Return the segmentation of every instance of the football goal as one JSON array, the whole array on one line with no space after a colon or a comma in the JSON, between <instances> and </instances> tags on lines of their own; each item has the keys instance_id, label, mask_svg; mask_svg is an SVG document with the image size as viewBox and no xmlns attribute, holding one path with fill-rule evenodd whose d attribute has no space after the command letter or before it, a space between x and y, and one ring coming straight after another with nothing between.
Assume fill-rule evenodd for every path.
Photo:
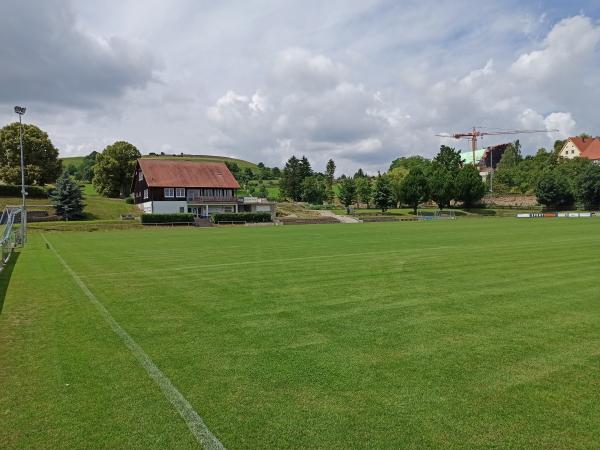
<instances>
[{"instance_id":1,"label":"football goal","mask_svg":"<svg viewBox=\"0 0 600 450\"><path fill-rule=\"evenodd\" d=\"M417 213L418 220L454 220L456 217L455 212L451 210L447 211L438 211L440 210L432 211L423 211L419 210Z\"/></svg>"},{"instance_id":2,"label":"football goal","mask_svg":"<svg viewBox=\"0 0 600 450\"><path fill-rule=\"evenodd\" d=\"M0 220L0 244L1 250L0 271L9 260L12 253L15 247L20 244L21 239L21 235L15 227L15 224L20 216L21 211L21 207L6 207L2 213Z\"/></svg>"}]
</instances>

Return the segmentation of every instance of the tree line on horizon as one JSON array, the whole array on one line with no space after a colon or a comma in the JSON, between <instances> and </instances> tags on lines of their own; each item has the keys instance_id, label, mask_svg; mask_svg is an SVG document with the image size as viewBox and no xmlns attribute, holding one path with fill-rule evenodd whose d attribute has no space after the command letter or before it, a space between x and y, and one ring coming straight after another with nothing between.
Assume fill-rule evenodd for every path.
<instances>
[{"instance_id":1,"label":"tree line on horizon","mask_svg":"<svg viewBox=\"0 0 600 450\"><path fill-rule=\"evenodd\" d=\"M453 200L462 202L466 207L471 207L479 201L485 193L485 185L475 167L471 165L463 165L459 150L443 145L433 161L420 157L410 157L397 160L387 173L369 176L360 169L352 176L343 175L336 179L334 175L335 169L335 161L329 159L324 173L314 172L305 156L299 158L292 156L287 162L282 172L280 183L281 197L296 201L302 201L314 204L320 204L338 199L341 204L347 208L356 203L362 203L369 207L373 205L384 213L391 207L409 206L416 212L419 204L432 200L442 209L448 207ZM338 193L334 194L333 183L337 183Z\"/></svg>"},{"instance_id":2,"label":"tree line on horizon","mask_svg":"<svg viewBox=\"0 0 600 450\"><path fill-rule=\"evenodd\" d=\"M419 204L432 201L441 209L449 207L452 202L461 203L466 209L476 205L489 190L492 179L482 180L476 167L470 164L464 164L459 150L443 145L433 160L420 156L399 157L391 162L388 172L370 176L360 169L352 176L335 177L336 166L333 159L329 159L323 172L314 171L307 157L290 156L283 169L266 167L261 161L255 169L248 167L241 168L236 162L226 161L228 168L248 193L266 198L268 193L264 182L279 180L280 200L304 201L316 205L338 201L347 208L354 203L362 203L368 207L372 205L384 211L394 206L407 205L415 211ZM533 155L523 156L519 140L512 143L504 153L493 175L493 189L495 194L536 194L539 203L549 209L562 209L578 206L592 209L600 207L600 167L585 158L564 159L558 155L565 142L558 140L551 151L541 148ZM43 186L63 178L63 183L91 182L98 193L107 197L128 197L136 161L142 155L135 146L125 141L118 141L105 147L101 152L93 151L77 166L69 165L63 168L56 149L46 133L33 124L23 124L26 167L26 184ZM0 129L0 180L7 184L20 184L19 123L12 123Z\"/></svg>"}]
</instances>

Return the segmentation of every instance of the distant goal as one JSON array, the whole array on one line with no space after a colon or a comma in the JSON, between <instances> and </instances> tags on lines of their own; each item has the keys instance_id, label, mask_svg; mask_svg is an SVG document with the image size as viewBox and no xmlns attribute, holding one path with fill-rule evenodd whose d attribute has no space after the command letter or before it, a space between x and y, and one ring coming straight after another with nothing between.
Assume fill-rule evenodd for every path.
<instances>
[{"instance_id":1,"label":"distant goal","mask_svg":"<svg viewBox=\"0 0 600 450\"><path fill-rule=\"evenodd\" d=\"M451 210L447 211L423 211L419 210L417 213L418 220L455 220L456 218L455 212Z\"/></svg>"}]
</instances>

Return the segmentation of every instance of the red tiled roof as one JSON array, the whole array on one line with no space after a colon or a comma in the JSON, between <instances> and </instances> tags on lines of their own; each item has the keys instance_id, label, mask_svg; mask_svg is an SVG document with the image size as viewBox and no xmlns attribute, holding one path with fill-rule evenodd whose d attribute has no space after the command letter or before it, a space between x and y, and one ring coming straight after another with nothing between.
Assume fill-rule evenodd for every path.
<instances>
[{"instance_id":1,"label":"red tiled roof","mask_svg":"<svg viewBox=\"0 0 600 450\"><path fill-rule=\"evenodd\" d=\"M600 139L596 138L591 142L581 154L582 157L592 160L600 160Z\"/></svg>"},{"instance_id":2,"label":"red tiled roof","mask_svg":"<svg viewBox=\"0 0 600 450\"><path fill-rule=\"evenodd\" d=\"M579 136L575 136L577 137L570 137L569 140L571 140L579 150L580 152L584 152L597 138L583 138Z\"/></svg>"},{"instance_id":3,"label":"red tiled roof","mask_svg":"<svg viewBox=\"0 0 600 450\"><path fill-rule=\"evenodd\" d=\"M178 161L154 159L138 159L138 163L143 171L144 177L149 187L184 187L225 188L236 189L241 188L235 178L224 163L211 163L187 161Z\"/></svg>"}]
</instances>

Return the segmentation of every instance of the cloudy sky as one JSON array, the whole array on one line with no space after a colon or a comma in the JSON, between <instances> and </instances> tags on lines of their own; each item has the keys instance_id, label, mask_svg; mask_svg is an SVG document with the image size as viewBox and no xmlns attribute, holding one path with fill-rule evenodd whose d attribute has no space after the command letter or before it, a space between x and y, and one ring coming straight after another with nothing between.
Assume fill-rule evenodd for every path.
<instances>
[{"instance_id":1,"label":"cloudy sky","mask_svg":"<svg viewBox=\"0 0 600 450\"><path fill-rule=\"evenodd\" d=\"M122 139L132 142L144 153L161 151L235 156L279 166L292 154L307 155L319 171L331 156L342 172L362 167L370 171L386 168L394 157L413 154L432 156L443 142L467 150L469 142L441 140L435 133L462 131L474 126L500 128L559 129L560 133L523 136L527 153L552 144L554 139L582 132L600 134L600 4L597 0L547 1L508 0L488 1L271 0L217 1L192 0L86 1L50 0L0 0L0 125L13 121L12 107L18 103L28 107L26 119L46 130L63 156L82 155ZM507 141L505 137L484 139L486 145Z\"/></svg>"}]
</instances>

